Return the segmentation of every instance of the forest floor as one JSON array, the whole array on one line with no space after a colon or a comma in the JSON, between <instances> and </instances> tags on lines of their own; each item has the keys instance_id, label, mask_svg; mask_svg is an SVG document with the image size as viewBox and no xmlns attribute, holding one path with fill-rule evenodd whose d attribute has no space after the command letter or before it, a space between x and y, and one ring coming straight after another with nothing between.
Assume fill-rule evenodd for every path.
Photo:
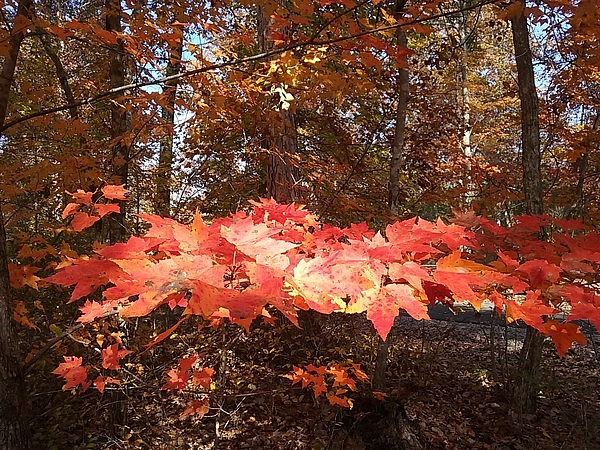
<instances>
[{"instance_id":1,"label":"forest floor","mask_svg":"<svg viewBox=\"0 0 600 450\"><path fill-rule=\"evenodd\" d=\"M311 389L303 389L285 377L295 365L341 363L359 363L368 374L372 371L377 340L369 323L363 317L313 317L301 331L290 325L272 326L261 324L248 333L236 326L199 330L190 323L183 325L172 338L155 347L126 367L128 379L122 387L100 393L92 389L76 395L60 391L60 384L46 367L30 376L36 383L33 398L36 449L298 449L333 450L386 449L373 443L371 437L380 433L373 419L386 409L385 403L402 402L408 422L425 449L569 449L600 449L600 336L589 326L584 327L588 346L575 345L561 360L549 342L544 350L538 413L530 415L518 414L509 409L503 390L506 374L514 366L525 331L520 328L490 325L435 320L418 322L404 316L398 322L389 356L387 397L379 406L368 401L369 382L359 383L357 391L350 394L356 404L352 410L330 405L323 395L315 400ZM159 388L164 384L164 371L175 366L179 357L186 356L192 349L202 356L201 365L217 370L210 395L210 409L202 419L192 416L180 417L189 399L204 399L206 394L196 392L170 393Z\"/></svg>"}]
</instances>

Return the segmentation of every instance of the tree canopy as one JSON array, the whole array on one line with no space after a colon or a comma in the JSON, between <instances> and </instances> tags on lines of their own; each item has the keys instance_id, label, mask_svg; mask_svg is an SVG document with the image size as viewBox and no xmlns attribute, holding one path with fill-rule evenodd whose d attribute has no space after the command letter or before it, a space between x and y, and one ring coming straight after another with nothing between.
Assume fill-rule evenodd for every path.
<instances>
[{"instance_id":1,"label":"tree canopy","mask_svg":"<svg viewBox=\"0 0 600 450\"><path fill-rule=\"evenodd\" d=\"M267 324L283 327L292 324L306 334L322 316L339 316L364 328L364 317L381 340L389 342L403 311L416 320L427 320L434 304L468 304L477 311L491 302L495 317L526 324L539 336L537 353L548 337L561 359L575 343L586 345L582 320L600 330L599 154L599 0L543 0L535 3L463 0L435 1L372 0L156 1L3 0L0 30L0 279L0 392L7 409L0 409L0 448L29 448L25 374L53 373L64 379L64 389L121 394L132 374L123 362L137 360L167 344L183 327L197 326L199 334L239 326L248 332ZM373 370L340 353L327 362L288 363L285 383L312 387L315 397L324 394L333 406L352 407L358 384L367 383ZM225 363L204 358L193 347L172 355L179 363L163 369L163 390L182 393L194 388L202 393L182 405L183 416L204 417L216 403L211 394L228 373ZM117 427L126 425L122 416L111 421Z\"/></svg>"}]
</instances>

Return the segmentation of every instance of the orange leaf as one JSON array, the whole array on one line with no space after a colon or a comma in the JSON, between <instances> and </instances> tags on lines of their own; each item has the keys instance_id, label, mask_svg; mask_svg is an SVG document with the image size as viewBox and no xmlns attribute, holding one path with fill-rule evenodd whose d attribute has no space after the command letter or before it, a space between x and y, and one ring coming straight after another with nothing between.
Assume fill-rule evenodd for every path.
<instances>
[{"instance_id":1,"label":"orange leaf","mask_svg":"<svg viewBox=\"0 0 600 450\"><path fill-rule=\"evenodd\" d=\"M561 359L571 347L573 342L577 342L583 345L587 343L586 337L582 334L578 325L571 323L562 324L562 323L552 320L548 320L544 325L545 333L549 335L556 347L558 353Z\"/></svg>"},{"instance_id":2,"label":"orange leaf","mask_svg":"<svg viewBox=\"0 0 600 450\"><path fill-rule=\"evenodd\" d=\"M28 286L36 290L38 289L37 282L41 279L35 275L41 268L27 265L21 266L13 263L9 263L9 277L11 288L19 289L25 286Z\"/></svg>"},{"instance_id":3,"label":"orange leaf","mask_svg":"<svg viewBox=\"0 0 600 450\"><path fill-rule=\"evenodd\" d=\"M197 415L200 420L204 415L209 412L209 403L208 399L203 399L202 401L196 400L190 400L187 405L180 417L182 418L188 415Z\"/></svg>"},{"instance_id":4,"label":"orange leaf","mask_svg":"<svg viewBox=\"0 0 600 450\"><path fill-rule=\"evenodd\" d=\"M147 344L146 345L146 349L148 349L162 341L173 333L179 326L179 325L190 317L189 315L186 315L181 319L174 325L162 333L161 333L155 337Z\"/></svg>"},{"instance_id":5,"label":"orange leaf","mask_svg":"<svg viewBox=\"0 0 600 450\"><path fill-rule=\"evenodd\" d=\"M211 379L215 372L212 368L205 368L201 371L195 370L193 372L193 377L192 382L194 386L200 385L206 389L210 389L210 385Z\"/></svg>"},{"instance_id":6,"label":"orange leaf","mask_svg":"<svg viewBox=\"0 0 600 450\"><path fill-rule=\"evenodd\" d=\"M114 186L116 185L107 185L101 189L103 194L106 199L113 200L127 200L126 196L129 191L123 187L125 185Z\"/></svg>"},{"instance_id":7,"label":"orange leaf","mask_svg":"<svg viewBox=\"0 0 600 450\"><path fill-rule=\"evenodd\" d=\"M67 191L65 192L68 194L72 196L77 203L84 204L88 205L92 203L92 199L93 193L91 192L87 192L80 189L78 189L75 193L71 193Z\"/></svg>"},{"instance_id":8,"label":"orange leaf","mask_svg":"<svg viewBox=\"0 0 600 450\"><path fill-rule=\"evenodd\" d=\"M85 229L90 227L101 218L97 216L89 216L88 214L81 212L74 212L74 218L71 223L71 225L76 232L80 232Z\"/></svg>"},{"instance_id":9,"label":"orange leaf","mask_svg":"<svg viewBox=\"0 0 600 450\"><path fill-rule=\"evenodd\" d=\"M23 301L16 301L14 305L13 314L13 319L20 324L28 328L35 329L40 329L36 325L31 322L27 316L28 312Z\"/></svg>"},{"instance_id":10,"label":"orange leaf","mask_svg":"<svg viewBox=\"0 0 600 450\"><path fill-rule=\"evenodd\" d=\"M96 204L95 203L94 208L100 217L104 217L106 215L110 213L120 213L120 205L116 203L111 203L109 204Z\"/></svg>"},{"instance_id":11,"label":"orange leaf","mask_svg":"<svg viewBox=\"0 0 600 450\"><path fill-rule=\"evenodd\" d=\"M94 384L99 392L102 393L103 393L105 388L105 384L106 384L103 377L101 376L99 376L95 379Z\"/></svg>"},{"instance_id":12,"label":"orange leaf","mask_svg":"<svg viewBox=\"0 0 600 450\"><path fill-rule=\"evenodd\" d=\"M74 212L79 208L80 204L78 203L68 203L64 210L61 217L64 219L68 216Z\"/></svg>"},{"instance_id":13,"label":"orange leaf","mask_svg":"<svg viewBox=\"0 0 600 450\"><path fill-rule=\"evenodd\" d=\"M118 361L132 352L129 350L119 350L119 344L114 344L104 349L103 349L101 353L102 361L102 367L106 369L110 369L117 370L121 368Z\"/></svg>"},{"instance_id":14,"label":"orange leaf","mask_svg":"<svg viewBox=\"0 0 600 450\"><path fill-rule=\"evenodd\" d=\"M66 383L63 387L64 390L81 385L84 391L89 387L90 383L86 383L87 369L85 366L81 366L82 361L82 357L76 357L64 356L64 362L59 365L52 373L65 378Z\"/></svg>"}]
</instances>

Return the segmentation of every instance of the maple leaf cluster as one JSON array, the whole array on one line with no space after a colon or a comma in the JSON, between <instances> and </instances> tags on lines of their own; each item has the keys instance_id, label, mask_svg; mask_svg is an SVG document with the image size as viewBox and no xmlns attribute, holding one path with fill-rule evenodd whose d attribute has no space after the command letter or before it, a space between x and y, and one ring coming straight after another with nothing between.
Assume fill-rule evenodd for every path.
<instances>
[{"instance_id":1,"label":"maple leaf cluster","mask_svg":"<svg viewBox=\"0 0 600 450\"><path fill-rule=\"evenodd\" d=\"M147 233L96 251L94 257L75 260L45 281L67 286L75 285L70 301L76 301L103 287L103 302L85 301L79 322L88 323L108 313L117 313L124 317L146 316L163 304L184 308L182 321L191 315L199 315L217 324L225 319L249 329L251 322L259 317L274 321L267 307L275 307L297 326L297 309L311 309L323 313L365 313L382 338L386 338L398 314L403 310L416 319L428 319L427 306L439 301L452 306L455 301L468 301L477 311L485 299L491 300L500 312L504 311L508 321L521 320L552 338L561 357L574 342L586 343L576 324L546 319L561 310L568 313L567 320L588 319L600 329L600 300L589 284L596 280L600 258L600 237L579 222L554 220L546 216L521 216L513 227L503 227L486 218L457 216L454 223L432 222L416 218L388 225L384 234L370 230L365 223L342 228L320 223L313 214L296 205L281 205L272 200L254 201L252 213L241 212L206 224L197 212L190 226L154 215L140 214L151 226ZM181 389L188 383L188 369L169 372L167 385L171 389ZM173 331L179 323L149 343L153 346ZM540 239L541 229L551 234L550 238ZM111 359L107 363L112 368L119 365ZM112 355L121 355L115 348Z\"/></svg>"},{"instance_id":2,"label":"maple leaf cluster","mask_svg":"<svg viewBox=\"0 0 600 450\"><path fill-rule=\"evenodd\" d=\"M127 200L127 191L123 185L117 186L108 185L101 188L101 194L93 192L86 192L81 189L74 193L66 192L73 197L74 202L67 204L62 214L63 220L70 215L74 215L71 224L74 231L79 232L90 227L107 214L120 212L120 205L117 203L100 203L94 199L97 195L98 199L102 197L107 200ZM81 211L82 207L87 209L89 212Z\"/></svg>"},{"instance_id":3,"label":"maple leaf cluster","mask_svg":"<svg viewBox=\"0 0 600 450\"><path fill-rule=\"evenodd\" d=\"M294 366L293 371L289 374L283 376L292 380L292 385L300 383L303 389L309 387L313 390L315 398L318 398L321 394L325 394L330 404L348 408L352 408L353 405L352 400L345 395L350 390L355 392L357 380L363 382L368 380L368 376L362 371L359 364L353 364L349 367L345 367L335 363L328 366L321 366L317 367L311 364L301 367Z\"/></svg>"}]
</instances>

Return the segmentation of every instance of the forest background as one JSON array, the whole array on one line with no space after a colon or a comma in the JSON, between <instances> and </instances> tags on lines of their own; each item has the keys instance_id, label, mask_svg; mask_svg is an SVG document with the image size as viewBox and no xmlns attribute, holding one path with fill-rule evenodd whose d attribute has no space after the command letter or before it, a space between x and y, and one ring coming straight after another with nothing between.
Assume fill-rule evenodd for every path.
<instances>
[{"instance_id":1,"label":"forest background","mask_svg":"<svg viewBox=\"0 0 600 450\"><path fill-rule=\"evenodd\" d=\"M598 188L599 58L600 7L597 0L548 0L531 3L482 1L258 1L2 1L0 101L0 448L160 448L224 448L273 446L272 438L284 448L366 448L385 438L389 448L495 448L474 425L463 429L445 420L452 434L416 415L414 397L399 387L403 382L430 399L441 395L410 378L428 363L423 337L419 355L404 347L407 369L394 389L386 381L396 368L389 344L404 333L393 323L401 308L415 319L427 319L427 304L467 301L478 310L484 299L494 302L496 320L522 320L528 325L521 351L502 352L489 331L483 366L490 374L490 400L507 419L520 423L539 406L541 354L556 352L544 344L549 335L562 358L573 342L585 343L578 319L600 326L597 280L600 256ZM581 384L592 405L581 434L566 436L567 448L593 448L598 422L598 391ZM294 428L287 412L303 406L329 425L311 435ZM160 415L153 423L130 419L134 410ZM356 434L366 424L381 431L377 437ZM86 391L75 400L61 391L60 375L66 390ZM311 387L317 400L294 386L292 382ZM236 401L260 397L244 411ZM597 377L597 358L585 374ZM279 428L262 427L279 416ZM76 286L69 302L69 291L55 285ZM357 404L354 415L339 409ZM191 420L197 431L181 432ZM376 425L359 414L379 417ZM526 436L518 444L532 447Z\"/></svg>"}]
</instances>

